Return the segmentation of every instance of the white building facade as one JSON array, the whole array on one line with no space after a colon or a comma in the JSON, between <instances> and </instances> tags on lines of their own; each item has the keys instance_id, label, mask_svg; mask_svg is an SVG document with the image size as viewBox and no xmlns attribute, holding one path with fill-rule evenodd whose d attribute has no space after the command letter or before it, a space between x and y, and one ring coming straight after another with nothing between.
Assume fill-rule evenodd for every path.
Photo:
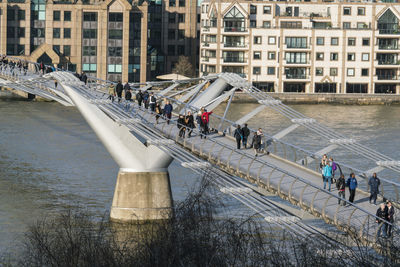
<instances>
[{"instance_id":1,"label":"white building facade","mask_svg":"<svg viewBox=\"0 0 400 267\"><path fill-rule=\"evenodd\" d=\"M400 48L399 44L400 32L399 22L400 14L400 4L381 2L377 3L365 2L284 2L258 1L203 1L201 8L200 71L201 75L223 72L231 72L238 73L259 88L267 91L282 92L335 93L400 94Z\"/></svg>"}]
</instances>

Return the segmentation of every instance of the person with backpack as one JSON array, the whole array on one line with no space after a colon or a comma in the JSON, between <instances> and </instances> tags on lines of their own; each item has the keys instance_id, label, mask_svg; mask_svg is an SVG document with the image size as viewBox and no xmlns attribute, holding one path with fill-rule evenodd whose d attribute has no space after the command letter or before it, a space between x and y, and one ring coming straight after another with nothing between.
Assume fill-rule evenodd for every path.
<instances>
[{"instance_id":1,"label":"person with backpack","mask_svg":"<svg viewBox=\"0 0 400 267\"><path fill-rule=\"evenodd\" d=\"M162 108L161 107L159 103L156 103L155 111L156 113L155 120L156 118L156 124L158 124L159 117L163 114Z\"/></svg>"},{"instance_id":2,"label":"person with backpack","mask_svg":"<svg viewBox=\"0 0 400 267\"><path fill-rule=\"evenodd\" d=\"M248 125L249 124L245 123L243 128L242 129L242 143L245 149L247 148L247 144L248 136L250 135L250 131L248 127Z\"/></svg>"},{"instance_id":3,"label":"person with backpack","mask_svg":"<svg viewBox=\"0 0 400 267\"><path fill-rule=\"evenodd\" d=\"M237 145L237 149L240 149L241 143L243 137L242 135L242 131L240 125L237 125L237 127L234 132L234 135L233 136L235 137Z\"/></svg>"},{"instance_id":4,"label":"person with backpack","mask_svg":"<svg viewBox=\"0 0 400 267\"><path fill-rule=\"evenodd\" d=\"M323 181L325 180L324 175L324 167L326 166L328 159L327 160L327 156L328 155L324 154L321 160L320 165L320 169Z\"/></svg>"},{"instance_id":5,"label":"person with backpack","mask_svg":"<svg viewBox=\"0 0 400 267\"><path fill-rule=\"evenodd\" d=\"M193 114L192 116L190 109L187 113L187 114L185 118L185 123L188 129L188 138L190 138L193 130L195 128L194 119Z\"/></svg>"},{"instance_id":6,"label":"person with backpack","mask_svg":"<svg viewBox=\"0 0 400 267\"><path fill-rule=\"evenodd\" d=\"M129 90L131 89L129 84L130 83L126 82L123 88L125 92L125 93Z\"/></svg>"},{"instance_id":7,"label":"person with backpack","mask_svg":"<svg viewBox=\"0 0 400 267\"><path fill-rule=\"evenodd\" d=\"M328 162L325 166L323 170L324 180L324 189L326 189L326 184L328 181L328 190L331 191L332 175L332 167L330 163Z\"/></svg>"},{"instance_id":8,"label":"person with backpack","mask_svg":"<svg viewBox=\"0 0 400 267\"><path fill-rule=\"evenodd\" d=\"M140 89L136 95L136 99L138 103L138 106L141 107L142 105L143 98L143 94L141 90Z\"/></svg>"},{"instance_id":9,"label":"person with backpack","mask_svg":"<svg viewBox=\"0 0 400 267\"><path fill-rule=\"evenodd\" d=\"M149 106L151 111L154 112L155 112L156 98L154 95L153 91L150 95L149 100Z\"/></svg>"},{"instance_id":10,"label":"person with backpack","mask_svg":"<svg viewBox=\"0 0 400 267\"><path fill-rule=\"evenodd\" d=\"M260 129L258 129L258 131L254 133L253 138L252 146L253 146L255 153L255 157L259 156L258 155L258 152L261 152L261 145L263 134L260 127Z\"/></svg>"},{"instance_id":11,"label":"person with backpack","mask_svg":"<svg viewBox=\"0 0 400 267\"><path fill-rule=\"evenodd\" d=\"M185 120L184 115L180 114L177 121L177 126L179 130L179 137L184 138L185 138L186 127L185 126Z\"/></svg>"},{"instance_id":12,"label":"person with backpack","mask_svg":"<svg viewBox=\"0 0 400 267\"><path fill-rule=\"evenodd\" d=\"M377 195L379 194L380 179L377 177L376 173L373 173L373 174L370 178L368 182L368 184L370 188L370 192L369 203L370 201L370 204L373 199L375 206L376 204Z\"/></svg>"},{"instance_id":13,"label":"person with backpack","mask_svg":"<svg viewBox=\"0 0 400 267\"><path fill-rule=\"evenodd\" d=\"M349 189L350 194L349 198L349 202L353 203L354 201L356 189L358 185L357 180L354 173L351 173L349 178L347 180L347 185Z\"/></svg>"},{"instance_id":14,"label":"person with backpack","mask_svg":"<svg viewBox=\"0 0 400 267\"><path fill-rule=\"evenodd\" d=\"M114 84L110 84L108 88L108 92L109 96L108 99L109 99L113 102L114 102L115 92L115 88Z\"/></svg>"},{"instance_id":15,"label":"person with backpack","mask_svg":"<svg viewBox=\"0 0 400 267\"><path fill-rule=\"evenodd\" d=\"M128 89L125 93L125 100L128 101L132 101L132 94L130 89Z\"/></svg>"},{"instance_id":16,"label":"person with backpack","mask_svg":"<svg viewBox=\"0 0 400 267\"><path fill-rule=\"evenodd\" d=\"M340 205L342 201L342 205L344 206L346 205L345 196L345 190L346 182L342 173L339 178L338 180L337 178L336 186L338 190L338 195L340 198L338 200L338 204ZM343 199L340 199L341 198Z\"/></svg>"}]
</instances>

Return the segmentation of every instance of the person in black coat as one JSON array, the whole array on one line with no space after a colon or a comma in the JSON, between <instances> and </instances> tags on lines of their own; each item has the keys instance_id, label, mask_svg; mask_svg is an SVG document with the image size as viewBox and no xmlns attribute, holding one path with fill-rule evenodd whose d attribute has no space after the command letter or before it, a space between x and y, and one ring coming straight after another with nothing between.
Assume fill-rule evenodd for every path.
<instances>
[{"instance_id":1,"label":"person in black coat","mask_svg":"<svg viewBox=\"0 0 400 267\"><path fill-rule=\"evenodd\" d=\"M370 204L373 199L375 206L376 204L377 195L379 194L380 179L377 177L376 173L373 173L372 177L370 177L368 184L370 188L370 192L369 203L370 201Z\"/></svg>"},{"instance_id":2,"label":"person in black coat","mask_svg":"<svg viewBox=\"0 0 400 267\"><path fill-rule=\"evenodd\" d=\"M118 98L118 102L120 102L122 97L123 87L122 83L120 82L122 81L118 81L117 85L116 86L116 91Z\"/></svg>"},{"instance_id":3,"label":"person in black coat","mask_svg":"<svg viewBox=\"0 0 400 267\"><path fill-rule=\"evenodd\" d=\"M87 83L87 77L86 73L83 72L81 77L81 81L85 83L86 85Z\"/></svg>"},{"instance_id":4,"label":"person in black coat","mask_svg":"<svg viewBox=\"0 0 400 267\"><path fill-rule=\"evenodd\" d=\"M177 121L177 126L179 130L179 137L184 138L185 136L186 127L185 123L185 119L184 115L180 114Z\"/></svg>"},{"instance_id":5,"label":"person in black coat","mask_svg":"<svg viewBox=\"0 0 400 267\"><path fill-rule=\"evenodd\" d=\"M190 138L193 130L195 127L193 114L192 116L191 111L188 111L186 116L185 119L185 123L188 129L188 138Z\"/></svg>"},{"instance_id":6,"label":"person in black coat","mask_svg":"<svg viewBox=\"0 0 400 267\"><path fill-rule=\"evenodd\" d=\"M378 239L381 235L381 231L384 238L385 236L386 238L386 232L387 224L383 221L386 220L387 220L388 214L388 210L385 204L383 203L382 202L376 213L376 215L378 218L376 219L376 223L378 223L378 228L377 237Z\"/></svg>"},{"instance_id":7,"label":"person in black coat","mask_svg":"<svg viewBox=\"0 0 400 267\"><path fill-rule=\"evenodd\" d=\"M250 131L248 127L247 128L248 124L246 123L242 129L242 143L245 149L247 148L247 144L248 136L250 135Z\"/></svg>"},{"instance_id":8,"label":"person in black coat","mask_svg":"<svg viewBox=\"0 0 400 267\"><path fill-rule=\"evenodd\" d=\"M242 138L242 131L240 125L237 125L237 127L234 132L233 136L235 137L237 145L237 149L240 149Z\"/></svg>"},{"instance_id":9,"label":"person in black coat","mask_svg":"<svg viewBox=\"0 0 400 267\"><path fill-rule=\"evenodd\" d=\"M143 94L141 90L140 89L136 95L136 99L140 108L142 105L143 98Z\"/></svg>"}]
</instances>

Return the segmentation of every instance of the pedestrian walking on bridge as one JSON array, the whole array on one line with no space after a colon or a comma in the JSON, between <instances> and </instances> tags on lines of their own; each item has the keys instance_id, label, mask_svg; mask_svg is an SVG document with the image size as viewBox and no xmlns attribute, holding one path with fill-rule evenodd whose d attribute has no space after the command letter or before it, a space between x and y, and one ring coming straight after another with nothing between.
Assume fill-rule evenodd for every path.
<instances>
[{"instance_id":1,"label":"pedestrian walking on bridge","mask_svg":"<svg viewBox=\"0 0 400 267\"><path fill-rule=\"evenodd\" d=\"M261 152L261 146L263 134L261 128L259 128L257 132L254 133L253 138L252 145L254 149L256 158L258 156L258 152Z\"/></svg>"},{"instance_id":2,"label":"pedestrian walking on bridge","mask_svg":"<svg viewBox=\"0 0 400 267\"><path fill-rule=\"evenodd\" d=\"M172 115L173 107L170 103L171 102L167 101L163 111L164 115L167 119L167 124L169 124L170 120Z\"/></svg>"},{"instance_id":3,"label":"pedestrian walking on bridge","mask_svg":"<svg viewBox=\"0 0 400 267\"><path fill-rule=\"evenodd\" d=\"M185 123L188 129L188 138L190 138L193 130L195 128L194 119L193 114L192 116L190 109L187 113L187 114L185 118Z\"/></svg>"},{"instance_id":4,"label":"pedestrian walking on bridge","mask_svg":"<svg viewBox=\"0 0 400 267\"><path fill-rule=\"evenodd\" d=\"M336 184L338 191L338 195L339 197L338 202L339 206L341 203L341 201L343 206L347 205L346 204L345 197L345 190L346 182L343 174L341 174L336 183ZM342 198L343 200L339 199Z\"/></svg>"},{"instance_id":5,"label":"pedestrian walking on bridge","mask_svg":"<svg viewBox=\"0 0 400 267\"><path fill-rule=\"evenodd\" d=\"M240 149L241 145L242 137L243 139L242 131L240 125L237 125L237 127L234 132L234 136L236 140L237 145L237 149Z\"/></svg>"},{"instance_id":6,"label":"pedestrian walking on bridge","mask_svg":"<svg viewBox=\"0 0 400 267\"><path fill-rule=\"evenodd\" d=\"M349 178L347 180L347 185L349 188L350 195L349 198L349 202L353 203L355 196L356 189L358 185L357 180L354 173L351 173Z\"/></svg>"},{"instance_id":7,"label":"pedestrian walking on bridge","mask_svg":"<svg viewBox=\"0 0 400 267\"><path fill-rule=\"evenodd\" d=\"M370 177L368 184L370 188L370 193L369 202L371 203L373 199L375 206L376 204L377 195L379 194L380 179L377 177L376 173L372 173L374 174Z\"/></svg>"},{"instance_id":8,"label":"pedestrian walking on bridge","mask_svg":"<svg viewBox=\"0 0 400 267\"><path fill-rule=\"evenodd\" d=\"M143 98L143 94L141 90L140 89L136 95L136 99L138 103L138 106L141 107L142 105Z\"/></svg>"},{"instance_id":9,"label":"pedestrian walking on bridge","mask_svg":"<svg viewBox=\"0 0 400 267\"><path fill-rule=\"evenodd\" d=\"M332 175L332 167L330 163L328 162L325 166L323 171L324 181L324 189L326 189L326 184L328 181L328 190L331 191Z\"/></svg>"},{"instance_id":10,"label":"pedestrian walking on bridge","mask_svg":"<svg viewBox=\"0 0 400 267\"><path fill-rule=\"evenodd\" d=\"M394 215L395 211L393 206L392 205L391 201L387 201L387 213L388 211L387 218L388 222L392 223L390 224L392 225L388 225L387 230L387 236L390 237L392 233L392 226L394 223Z\"/></svg>"},{"instance_id":11,"label":"pedestrian walking on bridge","mask_svg":"<svg viewBox=\"0 0 400 267\"><path fill-rule=\"evenodd\" d=\"M250 135L250 131L248 127L248 125L249 124L245 123L243 128L242 129L242 142L243 146L246 150L247 146L247 144L248 136Z\"/></svg>"},{"instance_id":12,"label":"pedestrian walking on bridge","mask_svg":"<svg viewBox=\"0 0 400 267\"><path fill-rule=\"evenodd\" d=\"M122 98L123 86L121 82L122 81L118 81L118 82L116 86L116 91L118 98L118 102L119 104Z\"/></svg>"},{"instance_id":13,"label":"pedestrian walking on bridge","mask_svg":"<svg viewBox=\"0 0 400 267\"><path fill-rule=\"evenodd\" d=\"M378 226L377 238L379 238L381 236L381 232L384 238L386 237L386 233L387 225L385 221L387 220L388 214L388 210L385 204L383 203L381 203L376 213L376 216L380 219L376 219L376 223L380 224Z\"/></svg>"}]
</instances>

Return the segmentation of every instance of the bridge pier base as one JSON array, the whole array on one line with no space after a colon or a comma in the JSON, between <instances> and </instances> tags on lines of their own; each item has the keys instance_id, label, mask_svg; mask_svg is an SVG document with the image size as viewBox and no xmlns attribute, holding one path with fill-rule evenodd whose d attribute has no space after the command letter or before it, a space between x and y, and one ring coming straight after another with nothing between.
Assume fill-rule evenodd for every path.
<instances>
[{"instance_id":1,"label":"bridge pier base","mask_svg":"<svg viewBox=\"0 0 400 267\"><path fill-rule=\"evenodd\" d=\"M172 215L172 206L173 206L171 189L168 171L148 172L127 172L120 169L118 176L110 215L111 220L125 222L135 220L143 221L152 220L162 220L169 219Z\"/></svg>"}]
</instances>

